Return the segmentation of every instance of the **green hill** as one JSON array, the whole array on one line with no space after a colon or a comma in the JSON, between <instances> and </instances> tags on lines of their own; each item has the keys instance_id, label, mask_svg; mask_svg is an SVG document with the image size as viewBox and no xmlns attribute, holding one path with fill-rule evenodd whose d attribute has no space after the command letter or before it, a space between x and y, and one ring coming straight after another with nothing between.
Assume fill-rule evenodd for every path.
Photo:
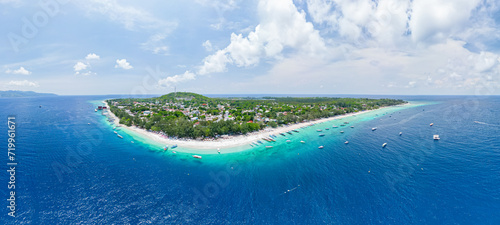
<instances>
[{"instance_id":1,"label":"green hill","mask_svg":"<svg viewBox=\"0 0 500 225\"><path fill-rule=\"evenodd\" d=\"M207 97L199 94L188 92L173 92L168 94L167 94L160 97L160 99L165 100L183 99L188 100L196 99L197 100L206 100L211 99Z\"/></svg>"}]
</instances>

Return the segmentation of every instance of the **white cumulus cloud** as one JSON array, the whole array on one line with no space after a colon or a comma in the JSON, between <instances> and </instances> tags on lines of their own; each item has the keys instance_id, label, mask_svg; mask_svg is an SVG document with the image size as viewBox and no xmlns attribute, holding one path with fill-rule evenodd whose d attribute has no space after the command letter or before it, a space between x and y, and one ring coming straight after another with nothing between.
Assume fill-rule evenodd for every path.
<instances>
[{"instance_id":1,"label":"white cumulus cloud","mask_svg":"<svg viewBox=\"0 0 500 225\"><path fill-rule=\"evenodd\" d=\"M189 71L185 71L185 73L183 74L171 76L164 79L162 79L158 81L158 85L162 87L168 87L177 83L186 81L190 80L194 80L196 76L195 74Z\"/></svg>"},{"instance_id":2,"label":"white cumulus cloud","mask_svg":"<svg viewBox=\"0 0 500 225\"><path fill-rule=\"evenodd\" d=\"M39 85L35 82L31 82L27 80L23 80L21 81L11 81L7 83L8 86L12 86L25 87L38 87Z\"/></svg>"},{"instance_id":3,"label":"white cumulus cloud","mask_svg":"<svg viewBox=\"0 0 500 225\"><path fill-rule=\"evenodd\" d=\"M77 62L73 67L75 72L79 72L79 71L87 69L88 65L82 62Z\"/></svg>"},{"instance_id":4,"label":"white cumulus cloud","mask_svg":"<svg viewBox=\"0 0 500 225\"><path fill-rule=\"evenodd\" d=\"M6 70L6 73L9 74L15 74L26 75L30 75L31 73L31 72L27 70L23 67L21 66L19 69L15 70L9 70L11 69Z\"/></svg>"},{"instance_id":5,"label":"white cumulus cloud","mask_svg":"<svg viewBox=\"0 0 500 225\"><path fill-rule=\"evenodd\" d=\"M96 60L100 59L100 56L95 54L96 53L91 53L87 55L85 59L90 60Z\"/></svg>"},{"instance_id":6,"label":"white cumulus cloud","mask_svg":"<svg viewBox=\"0 0 500 225\"><path fill-rule=\"evenodd\" d=\"M423 41L437 41L444 40L452 34L462 30L464 26L470 18L472 10L478 6L479 0L457 0L453 1L441 0L421 0L412 2L412 10L411 19L409 23L412 33L413 40L418 42Z\"/></svg>"},{"instance_id":7,"label":"white cumulus cloud","mask_svg":"<svg viewBox=\"0 0 500 225\"><path fill-rule=\"evenodd\" d=\"M208 40L206 40L202 45L205 49L205 50L210 52L211 50L212 52L213 48L211 42Z\"/></svg>"},{"instance_id":8,"label":"white cumulus cloud","mask_svg":"<svg viewBox=\"0 0 500 225\"><path fill-rule=\"evenodd\" d=\"M117 59L116 62L115 68L122 68L126 70L131 69L134 67L132 66L131 66L129 62L128 63L126 59Z\"/></svg>"},{"instance_id":9,"label":"white cumulus cloud","mask_svg":"<svg viewBox=\"0 0 500 225\"><path fill-rule=\"evenodd\" d=\"M239 67L245 67L254 66L258 64L262 58L279 59L284 49L289 49L294 52L298 52L315 55L324 53L325 47L325 43L318 31L314 29L312 23L306 21L304 12L299 12L291 0L282 0L272 1L260 0L258 6L260 24L255 27L254 31L250 32L246 37L241 34L231 33L231 43L225 48L207 57L203 60L203 64L199 69L198 73L202 75L215 72L222 72L226 70L226 64L234 64Z\"/></svg>"}]
</instances>

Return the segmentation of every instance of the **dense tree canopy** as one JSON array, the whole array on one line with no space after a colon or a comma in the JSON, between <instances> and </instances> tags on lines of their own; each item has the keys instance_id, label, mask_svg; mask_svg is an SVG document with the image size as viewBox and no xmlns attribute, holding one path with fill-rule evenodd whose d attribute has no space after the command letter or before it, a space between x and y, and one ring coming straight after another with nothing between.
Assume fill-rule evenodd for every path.
<instances>
[{"instance_id":1,"label":"dense tree canopy","mask_svg":"<svg viewBox=\"0 0 500 225\"><path fill-rule=\"evenodd\" d=\"M145 129L164 133L169 136L183 138L194 138L217 137L221 135L227 135L244 134L269 127L276 127L282 125L307 121L348 113L405 103L403 100L385 99L351 98L305 97L292 97L278 98L274 97L254 98L210 98L198 94L186 92L177 92L154 98L115 99L107 100L111 111L120 119L120 123L130 126L134 125Z\"/></svg>"}]
</instances>

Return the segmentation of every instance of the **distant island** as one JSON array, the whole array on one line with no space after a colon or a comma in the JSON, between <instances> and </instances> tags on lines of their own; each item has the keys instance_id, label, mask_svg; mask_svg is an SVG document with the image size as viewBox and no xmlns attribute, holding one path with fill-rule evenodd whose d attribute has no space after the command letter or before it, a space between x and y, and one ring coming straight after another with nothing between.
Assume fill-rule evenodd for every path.
<instances>
[{"instance_id":1,"label":"distant island","mask_svg":"<svg viewBox=\"0 0 500 225\"><path fill-rule=\"evenodd\" d=\"M21 97L33 97L50 96L57 96L56 94L48 93L39 93L31 91L23 91L9 90L7 91L0 91L0 98L4 98Z\"/></svg>"},{"instance_id":2,"label":"distant island","mask_svg":"<svg viewBox=\"0 0 500 225\"><path fill-rule=\"evenodd\" d=\"M134 98L105 100L111 112L119 119L119 123L129 126L133 126L153 132L169 138L212 139L230 135L242 135L267 128L273 128L311 121L323 118L328 118L339 115L376 109L383 107L403 104L408 102L402 100L390 99L344 98L316 97L267 97L255 99L249 98L210 98L199 94L186 92L177 92L153 98Z\"/></svg>"}]
</instances>

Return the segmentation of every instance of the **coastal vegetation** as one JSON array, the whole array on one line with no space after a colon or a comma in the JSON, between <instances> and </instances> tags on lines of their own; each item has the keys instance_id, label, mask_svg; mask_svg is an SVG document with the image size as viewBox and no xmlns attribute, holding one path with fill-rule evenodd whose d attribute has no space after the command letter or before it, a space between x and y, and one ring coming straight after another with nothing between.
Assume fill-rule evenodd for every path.
<instances>
[{"instance_id":1,"label":"coastal vegetation","mask_svg":"<svg viewBox=\"0 0 500 225\"><path fill-rule=\"evenodd\" d=\"M275 97L253 98L211 98L198 94L186 92L177 92L153 98L141 98L111 99L107 101L111 111L120 119L120 123L129 126L134 125L141 128L159 133L174 138L190 138L194 139L217 138L223 135L232 135L245 134L269 127L273 128L301 122L313 121L317 119L366 110L376 109L380 107L396 105L406 103L404 100L386 99L348 98L313 97Z\"/></svg>"}]
</instances>

